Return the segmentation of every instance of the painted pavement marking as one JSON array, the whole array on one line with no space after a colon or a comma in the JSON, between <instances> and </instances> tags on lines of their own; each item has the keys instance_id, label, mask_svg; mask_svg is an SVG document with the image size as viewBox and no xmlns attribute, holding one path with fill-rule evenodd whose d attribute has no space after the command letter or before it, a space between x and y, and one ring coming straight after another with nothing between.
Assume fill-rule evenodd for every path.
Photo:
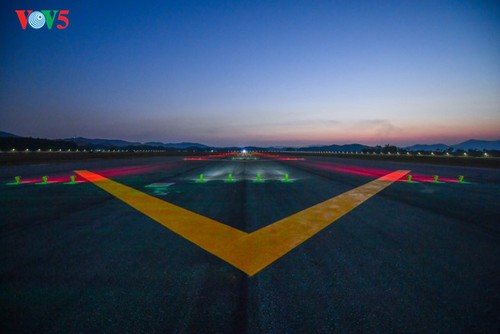
<instances>
[{"instance_id":1,"label":"painted pavement marking","mask_svg":"<svg viewBox=\"0 0 500 334\"><path fill-rule=\"evenodd\" d=\"M318 204L296 213L251 233L247 233L144 193L86 170L79 170L77 174L159 223L188 240L246 273L251 277L364 202L410 172L409 170L400 170L393 172Z\"/></svg>"}]
</instances>

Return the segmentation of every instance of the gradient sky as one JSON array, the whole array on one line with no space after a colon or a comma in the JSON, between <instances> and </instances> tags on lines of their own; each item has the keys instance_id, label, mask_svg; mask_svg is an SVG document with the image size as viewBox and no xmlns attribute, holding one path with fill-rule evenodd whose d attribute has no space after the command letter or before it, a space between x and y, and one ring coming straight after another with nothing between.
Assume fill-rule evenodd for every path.
<instances>
[{"instance_id":1,"label":"gradient sky","mask_svg":"<svg viewBox=\"0 0 500 334\"><path fill-rule=\"evenodd\" d=\"M8 0L1 3L0 130L27 136L54 138L81 137L170 142L191 141L214 145L296 145L361 143L370 144L457 143L471 138L500 140L500 4L496 1L182 1ZM69 9L70 26L65 30L21 28L15 9Z\"/></svg>"}]
</instances>

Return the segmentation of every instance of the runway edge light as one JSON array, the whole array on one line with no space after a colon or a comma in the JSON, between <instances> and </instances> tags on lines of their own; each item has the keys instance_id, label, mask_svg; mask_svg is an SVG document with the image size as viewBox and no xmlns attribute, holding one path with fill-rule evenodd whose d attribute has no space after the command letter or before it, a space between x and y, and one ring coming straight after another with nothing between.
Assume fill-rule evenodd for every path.
<instances>
[{"instance_id":1,"label":"runway edge light","mask_svg":"<svg viewBox=\"0 0 500 334\"><path fill-rule=\"evenodd\" d=\"M434 181L434 183L438 183L439 182L438 179L439 181L439 176L438 175L434 175L433 177Z\"/></svg>"},{"instance_id":2,"label":"runway edge light","mask_svg":"<svg viewBox=\"0 0 500 334\"><path fill-rule=\"evenodd\" d=\"M407 182L410 183L412 182L412 175L408 175Z\"/></svg>"},{"instance_id":3,"label":"runway edge light","mask_svg":"<svg viewBox=\"0 0 500 334\"><path fill-rule=\"evenodd\" d=\"M70 178L70 182L65 183L63 184L68 184L73 185L71 184L76 184L75 176L73 175L71 175Z\"/></svg>"},{"instance_id":4,"label":"runway edge light","mask_svg":"<svg viewBox=\"0 0 500 334\"><path fill-rule=\"evenodd\" d=\"M464 179L464 176L463 175L459 175L458 177L458 181L459 183L463 183Z\"/></svg>"},{"instance_id":5,"label":"runway edge light","mask_svg":"<svg viewBox=\"0 0 500 334\"><path fill-rule=\"evenodd\" d=\"M21 184L21 177L19 176L15 176L14 178L14 182L11 182L5 184L7 185L17 185Z\"/></svg>"},{"instance_id":6,"label":"runway edge light","mask_svg":"<svg viewBox=\"0 0 500 334\"><path fill-rule=\"evenodd\" d=\"M42 182L35 183L38 185L44 185L48 184L48 176L42 176Z\"/></svg>"}]
</instances>

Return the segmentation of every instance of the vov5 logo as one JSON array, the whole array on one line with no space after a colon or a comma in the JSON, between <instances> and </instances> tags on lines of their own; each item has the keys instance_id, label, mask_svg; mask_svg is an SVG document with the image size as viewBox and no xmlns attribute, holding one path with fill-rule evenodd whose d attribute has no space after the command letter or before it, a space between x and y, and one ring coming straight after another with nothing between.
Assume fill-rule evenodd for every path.
<instances>
[{"instance_id":1,"label":"vov5 logo","mask_svg":"<svg viewBox=\"0 0 500 334\"><path fill-rule=\"evenodd\" d=\"M22 28L24 31L28 24L34 29L39 29L46 25L49 30L52 29L53 24L56 20L61 23L57 24L56 27L61 30L67 28L69 24L69 20L67 16L69 14L69 10L42 10L38 11L28 10L15 10Z\"/></svg>"}]
</instances>

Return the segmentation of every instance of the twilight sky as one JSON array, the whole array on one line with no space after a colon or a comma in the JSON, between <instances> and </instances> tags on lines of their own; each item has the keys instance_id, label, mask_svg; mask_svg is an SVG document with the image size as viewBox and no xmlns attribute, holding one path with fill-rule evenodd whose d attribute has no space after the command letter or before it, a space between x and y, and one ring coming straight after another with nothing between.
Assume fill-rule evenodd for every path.
<instances>
[{"instance_id":1,"label":"twilight sky","mask_svg":"<svg viewBox=\"0 0 500 334\"><path fill-rule=\"evenodd\" d=\"M185 1L8 0L1 3L0 100L0 130L27 136L54 138L81 136L85 137L168 142L193 141L213 145L295 145L359 143L371 144L457 143L471 138L500 140L500 4L496 1ZM16 9L69 9L69 28L62 30L46 28L23 30L16 14Z\"/></svg>"}]
</instances>

